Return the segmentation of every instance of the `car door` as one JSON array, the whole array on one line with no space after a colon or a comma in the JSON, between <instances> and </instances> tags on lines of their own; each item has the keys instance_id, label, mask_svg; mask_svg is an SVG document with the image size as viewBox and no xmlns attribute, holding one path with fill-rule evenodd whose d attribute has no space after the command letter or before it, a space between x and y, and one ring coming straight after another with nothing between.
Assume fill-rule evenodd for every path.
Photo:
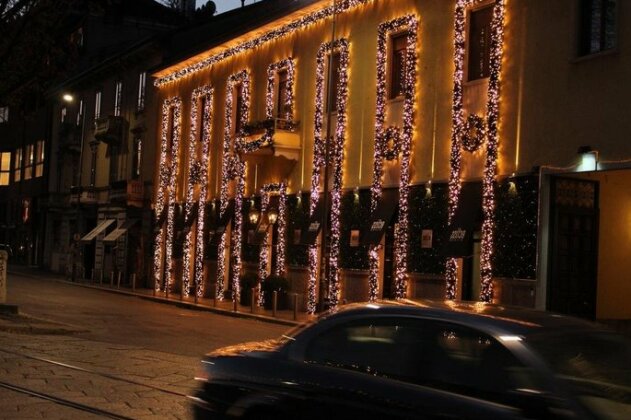
<instances>
[{"instance_id":1,"label":"car door","mask_svg":"<svg viewBox=\"0 0 631 420\"><path fill-rule=\"evenodd\" d=\"M342 418L519 418L520 411L496 400L481 398L461 392L462 388L440 380L448 368L444 365L434 366L438 361L435 352L444 351L437 340L444 332L431 321L404 317L378 317L350 320L333 325L296 344L291 356L295 365L296 386L304 393L300 411L318 417L325 413L333 413ZM467 370L462 376L472 373ZM445 337L450 339L448 330Z\"/></svg>"}]
</instances>

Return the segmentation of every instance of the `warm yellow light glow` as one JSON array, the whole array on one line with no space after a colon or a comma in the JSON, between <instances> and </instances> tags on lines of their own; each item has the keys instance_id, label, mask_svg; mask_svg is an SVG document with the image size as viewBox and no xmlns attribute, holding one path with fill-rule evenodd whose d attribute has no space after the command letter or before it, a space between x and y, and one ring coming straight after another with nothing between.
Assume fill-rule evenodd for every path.
<instances>
[{"instance_id":1,"label":"warm yellow light glow","mask_svg":"<svg viewBox=\"0 0 631 420\"><path fill-rule=\"evenodd\" d=\"M64 95L63 93L62 99L66 102L70 103L74 101L74 96L72 94L66 93Z\"/></svg>"}]
</instances>

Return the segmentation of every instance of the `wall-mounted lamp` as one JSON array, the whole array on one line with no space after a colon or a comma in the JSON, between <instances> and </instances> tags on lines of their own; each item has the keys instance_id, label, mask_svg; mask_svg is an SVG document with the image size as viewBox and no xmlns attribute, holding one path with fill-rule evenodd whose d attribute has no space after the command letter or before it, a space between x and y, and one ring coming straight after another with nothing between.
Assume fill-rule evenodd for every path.
<instances>
[{"instance_id":1,"label":"wall-mounted lamp","mask_svg":"<svg viewBox=\"0 0 631 420\"><path fill-rule=\"evenodd\" d=\"M427 199L432 197L432 182L430 179L425 185L425 198Z\"/></svg>"},{"instance_id":2,"label":"wall-mounted lamp","mask_svg":"<svg viewBox=\"0 0 631 420\"><path fill-rule=\"evenodd\" d=\"M353 191L354 193L354 203L357 204L359 203L359 188L357 187L355 187Z\"/></svg>"},{"instance_id":3,"label":"wall-mounted lamp","mask_svg":"<svg viewBox=\"0 0 631 420\"><path fill-rule=\"evenodd\" d=\"M274 208L270 208L267 213L268 220L271 225L273 225L277 222L278 218L278 211Z\"/></svg>"},{"instance_id":4,"label":"wall-mounted lamp","mask_svg":"<svg viewBox=\"0 0 631 420\"><path fill-rule=\"evenodd\" d=\"M579 147L577 153L581 156L581 160L577 170L579 172L594 171L598 171L598 151L593 149L588 145Z\"/></svg>"},{"instance_id":5,"label":"wall-mounted lamp","mask_svg":"<svg viewBox=\"0 0 631 420\"><path fill-rule=\"evenodd\" d=\"M66 102L68 103L72 103L74 101L74 97L73 95L69 93L66 93L62 95L62 99Z\"/></svg>"},{"instance_id":6,"label":"wall-mounted lamp","mask_svg":"<svg viewBox=\"0 0 631 420\"><path fill-rule=\"evenodd\" d=\"M258 211L254 205L251 205L248 215L249 222L253 225L257 225L260 215L259 211Z\"/></svg>"},{"instance_id":7,"label":"wall-mounted lamp","mask_svg":"<svg viewBox=\"0 0 631 420\"><path fill-rule=\"evenodd\" d=\"M515 180L515 173L512 173L510 177L509 178L508 187L508 191L509 195L513 196L517 195L517 186Z\"/></svg>"}]
</instances>

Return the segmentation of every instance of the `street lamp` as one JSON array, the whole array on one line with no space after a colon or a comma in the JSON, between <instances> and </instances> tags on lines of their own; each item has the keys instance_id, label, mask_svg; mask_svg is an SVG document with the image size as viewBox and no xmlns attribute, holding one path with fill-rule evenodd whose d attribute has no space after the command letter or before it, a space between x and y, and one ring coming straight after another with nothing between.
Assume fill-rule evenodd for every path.
<instances>
[{"instance_id":1,"label":"street lamp","mask_svg":"<svg viewBox=\"0 0 631 420\"><path fill-rule=\"evenodd\" d=\"M81 203L82 185L83 156L84 148L85 122L86 115L84 102L80 100L79 107L79 111L81 114L81 127L80 148L79 163L77 197L76 205L77 221L75 226L75 230L72 255L72 268L71 279L74 283L76 275L76 259L78 251L78 243L80 239L80 234L82 223ZM75 99L73 94L66 92L62 96L63 101L67 103L73 103Z\"/></svg>"},{"instance_id":2,"label":"street lamp","mask_svg":"<svg viewBox=\"0 0 631 420\"><path fill-rule=\"evenodd\" d=\"M258 222L260 214L258 210L257 210L253 199L251 200L250 209L248 215L249 220L252 225L256 225Z\"/></svg>"}]
</instances>

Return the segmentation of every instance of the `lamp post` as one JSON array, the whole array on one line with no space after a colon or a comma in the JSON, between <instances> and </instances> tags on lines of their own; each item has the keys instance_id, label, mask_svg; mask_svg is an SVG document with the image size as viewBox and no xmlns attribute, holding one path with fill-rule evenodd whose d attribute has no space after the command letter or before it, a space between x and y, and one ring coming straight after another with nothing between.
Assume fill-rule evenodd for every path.
<instances>
[{"instance_id":1,"label":"lamp post","mask_svg":"<svg viewBox=\"0 0 631 420\"><path fill-rule=\"evenodd\" d=\"M76 268L78 249L80 238L80 234L82 223L81 202L82 182L83 159L85 128L85 121L86 117L85 104L82 99L79 103L79 111L81 114L81 126L80 147L79 164L77 194L76 208L77 220L75 227L75 232L73 235L73 245L71 257L72 259L72 266L71 279L74 283L76 276ZM73 94L69 93L64 93L62 96L63 101L67 103L73 103L75 99Z\"/></svg>"}]
</instances>

